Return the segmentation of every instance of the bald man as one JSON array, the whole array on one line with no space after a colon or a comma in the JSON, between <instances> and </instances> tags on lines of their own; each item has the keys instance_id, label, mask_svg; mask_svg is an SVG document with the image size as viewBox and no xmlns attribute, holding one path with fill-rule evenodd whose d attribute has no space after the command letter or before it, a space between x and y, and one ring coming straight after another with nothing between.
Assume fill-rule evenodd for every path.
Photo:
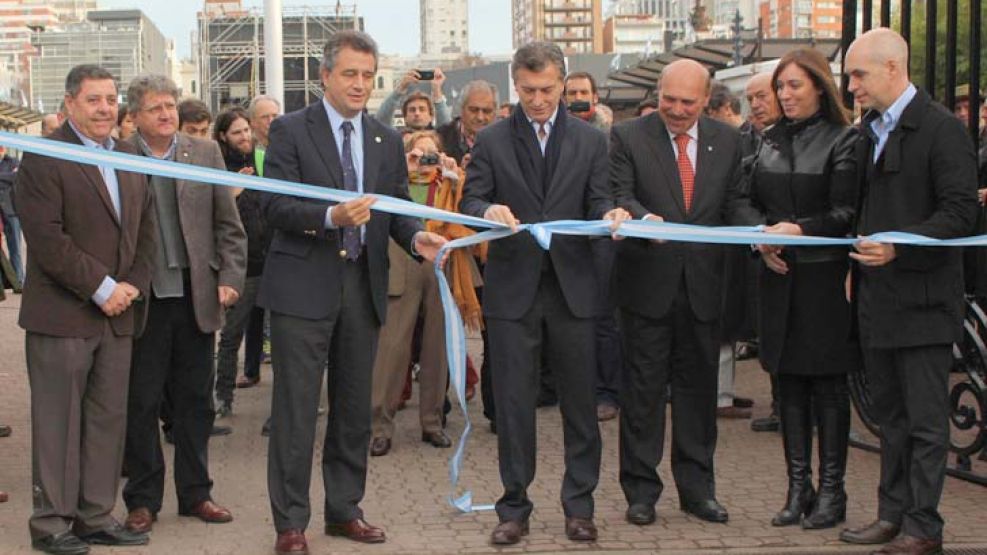
<instances>
[{"instance_id":1,"label":"bald man","mask_svg":"<svg viewBox=\"0 0 987 555\"><path fill-rule=\"evenodd\" d=\"M662 458L668 384L672 389L672 469L682 509L707 521L727 522L728 511L716 501L713 461L717 435L716 408L719 349L719 323L722 294L723 249L718 245L698 243L660 243L626 238L618 248L614 289L620 309L626 344L620 432L620 481L629 506L625 518L636 525L648 525L655 521L655 506L664 488L656 469ZM658 112L615 125L611 137L611 183L618 205L638 219L716 226L744 220L738 186L742 161L741 139L737 129L702 115L709 97L710 75L702 65L690 60L679 60L666 67L658 83Z\"/></svg>"},{"instance_id":2,"label":"bald man","mask_svg":"<svg viewBox=\"0 0 987 555\"><path fill-rule=\"evenodd\" d=\"M752 76L745 87L745 94L751 109L749 116L749 121L759 133L772 126L781 118L781 112L772 83L772 72L764 72Z\"/></svg>"},{"instance_id":3,"label":"bald man","mask_svg":"<svg viewBox=\"0 0 987 555\"><path fill-rule=\"evenodd\" d=\"M949 413L948 377L952 364L952 343L962 341L964 308L961 249L905 246L860 239L851 255L851 292L874 412L881 429L881 474L878 492L878 519L865 527L845 530L840 536L843 541L860 544L888 543L873 553L919 555L941 553L943 520L937 509L942 492L949 444ZM909 82L907 45L900 35L883 27L861 35L847 51L845 70L854 99L864 110L857 165L861 170L855 235L865 237L883 231L901 231L942 239L972 234L978 211L975 151L961 121Z\"/></svg>"}]
</instances>

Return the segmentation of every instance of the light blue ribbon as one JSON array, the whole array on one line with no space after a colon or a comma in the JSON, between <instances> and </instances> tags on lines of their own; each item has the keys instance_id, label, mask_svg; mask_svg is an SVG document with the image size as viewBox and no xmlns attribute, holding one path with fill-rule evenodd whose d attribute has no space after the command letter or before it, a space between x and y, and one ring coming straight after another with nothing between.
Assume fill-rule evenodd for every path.
<instances>
[{"instance_id":1,"label":"light blue ribbon","mask_svg":"<svg viewBox=\"0 0 987 555\"><path fill-rule=\"evenodd\" d=\"M438 264L447 251L509 236L519 232L529 232L543 249L550 249L552 235L610 236L610 222L566 220L519 225L515 232L503 224L430 207L413 202L382 195L372 195L377 199L372 209L394 214L464 225L488 230L471 236L451 241L442 247L436 259L435 272L439 283L445 321L446 344L450 383L456 394L465 425L449 464L450 493L449 504L463 512L491 510L494 505L473 505L471 492L467 490L456 497L468 438L472 428L465 396L466 358L465 328L445 275ZM74 144L0 131L0 144L10 148L84 164L106 166L119 170L308 198L331 202L344 202L362 196L356 192L246 175L210 168L160 160L154 158L89 148ZM618 232L625 237L656 240L748 245L759 244L798 246L852 245L860 239L785 235L763 233L760 227L713 227L638 220L622 222ZM867 238L876 242L923 246L987 246L987 235L944 240L900 232L881 232Z\"/></svg>"}]
</instances>

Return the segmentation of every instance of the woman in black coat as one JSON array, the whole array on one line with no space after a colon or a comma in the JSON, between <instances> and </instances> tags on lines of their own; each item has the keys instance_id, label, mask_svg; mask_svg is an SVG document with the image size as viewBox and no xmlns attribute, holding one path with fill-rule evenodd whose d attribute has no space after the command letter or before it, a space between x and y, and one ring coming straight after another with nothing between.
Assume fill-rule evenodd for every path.
<instances>
[{"instance_id":1,"label":"woman in black coat","mask_svg":"<svg viewBox=\"0 0 987 555\"><path fill-rule=\"evenodd\" d=\"M771 522L778 527L800 523L807 529L832 527L845 519L846 496L844 484L850 416L846 373L857 362L856 349L849 339L850 307L843 288L849 265L847 247L782 247L759 245L764 267L761 282L761 357L768 370L779 377L780 410L789 488L785 506ZM764 231L797 235L843 237L850 233L856 197L855 129L850 127L831 75L828 60L815 50L799 49L785 54L774 73L773 82L784 117L767 131L751 174L751 201L769 227ZM819 492L814 492L811 476L812 417L814 413L819 432Z\"/></svg>"}]
</instances>

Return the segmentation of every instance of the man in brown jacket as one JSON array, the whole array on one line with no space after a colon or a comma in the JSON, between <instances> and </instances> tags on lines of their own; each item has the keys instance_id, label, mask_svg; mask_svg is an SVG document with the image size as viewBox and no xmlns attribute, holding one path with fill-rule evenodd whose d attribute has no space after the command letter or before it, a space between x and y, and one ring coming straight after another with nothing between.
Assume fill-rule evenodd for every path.
<instances>
[{"instance_id":1,"label":"man in brown jacket","mask_svg":"<svg viewBox=\"0 0 987 555\"><path fill-rule=\"evenodd\" d=\"M222 325L224 308L234 304L244 288L246 261L246 238L231 189L198 182L151 176L148 184L154 199L160 234L149 294L147 328L135 345L129 398L125 461L129 476L123 496L129 511L126 526L135 532L148 532L162 506L165 468L157 422L163 396L168 397L175 449L174 472L179 514L211 522L231 522L232 513L212 501L207 450L215 415L212 398L215 375L213 360L214 334ZM178 89L168 77L157 75L136 76L127 90L127 102L138 131L127 141L144 156L226 170L218 144L178 133Z\"/></svg>"},{"instance_id":2,"label":"man in brown jacket","mask_svg":"<svg viewBox=\"0 0 987 555\"><path fill-rule=\"evenodd\" d=\"M31 389L34 508L29 524L33 548L55 554L81 554L89 551L88 544L131 545L147 544L148 536L127 531L112 518L124 445L126 405L133 335L138 327L140 299L149 295L157 226L145 179L143 175L26 154L15 183L16 202L30 250L19 323L27 332L25 349ZM133 153L131 145L114 142L110 135L117 119L117 89L111 74L98 66L84 65L73 68L67 77L65 99L69 120L50 135L51 139L93 148Z\"/></svg>"}]
</instances>

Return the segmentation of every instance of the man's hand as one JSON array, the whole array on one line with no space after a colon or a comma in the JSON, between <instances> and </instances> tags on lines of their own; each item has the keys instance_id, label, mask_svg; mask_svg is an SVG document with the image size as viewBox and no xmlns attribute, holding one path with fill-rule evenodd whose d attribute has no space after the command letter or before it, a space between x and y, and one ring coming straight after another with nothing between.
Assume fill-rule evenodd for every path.
<instances>
[{"instance_id":1,"label":"man's hand","mask_svg":"<svg viewBox=\"0 0 987 555\"><path fill-rule=\"evenodd\" d=\"M416 70L412 69L405 74L398 83L395 88L401 94L405 94L412 83L418 83L420 80L420 75Z\"/></svg>"},{"instance_id":2,"label":"man's hand","mask_svg":"<svg viewBox=\"0 0 987 555\"><path fill-rule=\"evenodd\" d=\"M253 175L255 174L255 170L253 167L249 166L245 166L238 171L239 174L249 175Z\"/></svg>"},{"instance_id":3,"label":"man's hand","mask_svg":"<svg viewBox=\"0 0 987 555\"><path fill-rule=\"evenodd\" d=\"M845 282L844 287L845 285L845 297L848 303L852 302L852 287L851 283L852 269L849 269L846 275Z\"/></svg>"},{"instance_id":4,"label":"man's hand","mask_svg":"<svg viewBox=\"0 0 987 555\"><path fill-rule=\"evenodd\" d=\"M239 293L233 288L229 286L220 285L218 288L218 299L221 306L228 308L236 303L239 297Z\"/></svg>"},{"instance_id":5,"label":"man's hand","mask_svg":"<svg viewBox=\"0 0 987 555\"><path fill-rule=\"evenodd\" d=\"M851 252L849 256L860 263L867 266L876 267L885 265L895 259L896 254L894 245L889 243L880 243L864 239L862 239L853 245L856 252Z\"/></svg>"},{"instance_id":6,"label":"man's hand","mask_svg":"<svg viewBox=\"0 0 987 555\"><path fill-rule=\"evenodd\" d=\"M505 205L493 204L487 208L483 216L485 219L501 223L508 225L513 232L517 232L517 227L520 222L515 217L509 208Z\"/></svg>"},{"instance_id":7,"label":"man's hand","mask_svg":"<svg viewBox=\"0 0 987 555\"><path fill-rule=\"evenodd\" d=\"M784 275L788 273L789 269L784 259L780 257L781 249L762 249L762 247L773 247L770 245L758 245L758 249L761 253L762 259L770 270L781 275Z\"/></svg>"},{"instance_id":8,"label":"man's hand","mask_svg":"<svg viewBox=\"0 0 987 555\"><path fill-rule=\"evenodd\" d=\"M338 227L359 226L369 222L371 215L370 207L376 202L376 198L368 195L365 195L356 199L335 205L331 209L331 219L333 224Z\"/></svg>"},{"instance_id":9,"label":"man's hand","mask_svg":"<svg viewBox=\"0 0 987 555\"><path fill-rule=\"evenodd\" d=\"M131 297L133 286L125 283L118 283L107 301L100 307L104 314L109 317L114 317L119 315L126 311L130 306L133 300L136 296Z\"/></svg>"},{"instance_id":10,"label":"man's hand","mask_svg":"<svg viewBox=\"0 0 987 555\"><path fill-rule=\"evenodd\" d=\"M465 154L464 154L461 160L461 166L463 170L465 170L470 162L471 158L471 153L467 153Z\"/></svg>"},{"instance_id":11,"label":"man's hand","mask_svg":"<svg viewBox=\"0 0 987 555\"><path fill-rule=\"evenodd\" d=\"M663 217L653 214L646 214L641 220L649 221L662 222L664 221ZM665 244L667 241L660 239L651 239L650 242L657 244Z\"/></svg>"},{"instance_id":12,"label":"man's hand","mask_svg":"<svg viewBox=\"0 0 987 555\"><path fill-rule=\"evenodd\" d=\"M763 228L763 232L768 233L790 235L795 235L799 236L803 235L802 228L798 224L787 222L780 222L768 227Z\"/></svg>"},{"instance_id":13,"label":"man's hand","mask_svg":"<svg viewBox=\"0 0 987 555\"><path fill-rule=\"evenodd\" d=\"M447 78L439 67L434 68L434 74L431 86L433 102L443 98L442 86Z\"/></svg>"},{"instance_id":14,"label":"man's hand","mask_svg":"<svg viewBox=\"0 0 987 555\"><path fill-rule=\"evenodd\" d=\"M618 233L618 229L621 223L632 219L632 215L624 209L619 207L609 210L603 217L603 219L611 221L610 229L612 240L622 240L624 237Z\"/></svg>"},{"instance_id":15,"label":"man's hand","mask_svg":"<svg viewBox=\"0 0 987 555\"><path fill-rule=\"evenodd\" d=\"M131 303L136 300L141 294L139 290L133 285L126 282L119 282L118 286L123 288L130 302Z\"/></svg>"},{"instance_id":16,"label":"man's hand","mask_svg":"<svg viewBox=\"0 0 987 555\"><path fill-rule=\"evenodd\" d=\"M987 188L981 188L983 189L978 189L978 194L977 192L979 202L983 207L987 201Z\"/></svg>"},{"instance_id":17,"label":"man's hand","mask_svg":"<svg viewBox=\"0 0 987 555\"><path fill-rule=\"evenodd\" d=\"M420 231L414 235L414 251L430 262L434 262L441 247L449 241L444 237L433 232ZM446 251L439 266L443 268L450 251Z\"/></svg>"}]
</instances>

